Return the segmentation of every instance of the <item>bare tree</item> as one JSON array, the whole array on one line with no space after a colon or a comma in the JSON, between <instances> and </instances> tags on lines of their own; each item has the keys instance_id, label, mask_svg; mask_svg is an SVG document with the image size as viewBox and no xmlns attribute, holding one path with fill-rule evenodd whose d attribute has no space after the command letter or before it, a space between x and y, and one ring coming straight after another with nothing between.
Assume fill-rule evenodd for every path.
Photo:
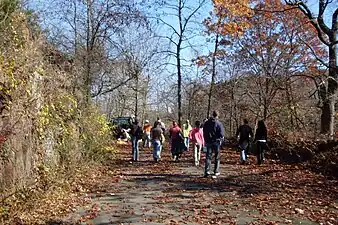
<instances>
[{"instance_id":1,"label":"bare tree","mask_svg":"<svg viewBox=\"0 0 338 225\"><path fill-rule=\"evenodd\" d=\"M127 0L120 1L108 0L87 0L83 1L77 0L58 0L48 2L51 4L44 4L41 11L46 12L42 18L46 26L50 31L49 39L52 40L61 51L69 53L75 60L77 68L81 73L81 77L78 78L79 84L83 88L83 92L86 97L86 103L97 93L93 93L92 85L96 77L110 72L112 61L116 59L116 55L114 56L115 47L112 41L121 30L127 25L131 23L146 23L146 19L142 15L136 8L133 1ZM122 80L120 84L117 83L115 87L119 87L125 83L129 82L131 79ZM58 25L62 22L62 26Z\"/></svg>"},{"instance_id":2,"label":"bare tree","mask_svg":"<svg viewBox=\"0 0 338 225\"><path fill-rule=\"evenodd\" d=\"M162 35L161 37L169 41L169 49L163 52L167 54L169 58L173 57L175 61L173 63L169 60L168 64L176 67L177 79L177 108L178 122L181 126L182 114L182 79L183 75L182 68L184 67L186 59L182 58L183 51L188 48L192 48L197 45L192 44L191 41L195 36L200 34L196 30L196 24L201 23L196 18L199 12L204 5L208 1L204 0L199 0L193 4L187 0L183 0L173 1L174 0L163 3L160 3L161 7L166 10L161 13L155 17L151 16L152 19L165 26L169 29L169 35ZM170 22L168 18L172 18L174 17L177 21L177 25Z\"/></svg>"},{"instance_id":3,"label":"bare tree","mask_svg":"<svg viewBox=\"0 0 338 225\"><path fill-rule=\"evenodd\" d=\"M329 56L328 63L320 61L330 69L325 81L322 84L320 89L319 96L321 100L321 133L330 134L328 135L333 136L334 132L335 122L335 105L337 100L338 86L337 82L338 76L338 61L337 57L338 35L338 10L336 1L328 0L318 0L318 15L315 15L307 3L307 1L302 1L286 0L285 2L291 6L295 6L309 19L309 23L314 27L321 42L328 48ZM325 16L329 17L329 11L330 6L333 6L333 12L331 16L331 24L328 26L324 19Z\"/></svg>"}]
</instances>

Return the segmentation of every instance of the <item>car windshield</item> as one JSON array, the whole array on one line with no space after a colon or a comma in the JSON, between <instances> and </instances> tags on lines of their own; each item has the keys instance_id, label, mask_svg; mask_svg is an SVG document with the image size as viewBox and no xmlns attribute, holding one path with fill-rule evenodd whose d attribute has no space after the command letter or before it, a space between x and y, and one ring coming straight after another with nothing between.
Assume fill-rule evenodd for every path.
<instances>
[{"instance_id":1,"label":"car windshield","mask_svg":"<svg viewBox=\"0 0 338 225\"><path fill-rule=\"evenodd\" d=\"M130 118L126 117L122 117L120 118L115 118L113 121L114 124L121 126L129 125L130 124L129 120L130 122Z\"/></svg>"}]
</instances>

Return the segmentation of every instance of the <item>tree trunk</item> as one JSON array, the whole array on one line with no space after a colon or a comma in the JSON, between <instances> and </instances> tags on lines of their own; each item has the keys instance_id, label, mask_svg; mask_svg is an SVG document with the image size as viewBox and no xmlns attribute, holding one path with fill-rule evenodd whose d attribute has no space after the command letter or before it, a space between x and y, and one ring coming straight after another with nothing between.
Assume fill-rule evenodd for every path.
<instances>
[{"instance_id":1,"label":"tree trunk","mask_svg":"<svg viewBox=\"0 0 338 225\"><path fill-rule=\"evenodd\" d=\"M229 118L230 125L229 123L230 129L230 133L229 137L233 137L231 136L234 135L236 127L235 129L233 126L233 116L235 109L234 111L235 101L234 91L235 87L235 82L234 84L231 88L231 92L230 109L230 120ZM232 80L231 83L233 82Z\"/></svg>"},{"instance_id":2,"label":"tree trunk","mask_svg":"<svg viewBox=\"0 0 338 225\"><path fill-rule=\"evenodd\" d=\"M329 134L332 138L335 132L335 105L337 97L337 89L338 85L336 80L338 76L337 57L337 51L334 45L329 48L329 77L327 81L327 87L324 91L323 89L322 92L326 92L320 95L322 100L321 117L321 133L324 134ZM337 40L336 39L335 37L333 41Z\"/></svg>"},{"instance_id":3,"label":"tree trunk","mask_svg":"<svg viewBox=\"0 0 338 225\"><path fill-rule=\"evenodd\" d=\"M263 120L265 121L267 119L268 115L268 102L269 90L269 86L270 80L267 76L265 79L265 91L263 99Z\"/></svg>"},{"instance_id":4,"label":"tree trunk","mask_svg":"<svg viewBox=\"0 0 338 225\"><path fill-rule=\"evenodd\" d=\"M178 91L177 95L178 101L178 124L181 128L181 122L182 113L181 102L182 101L181 92L182 80L181 67L180 54L182 41L183 35L183 29L182 10L182 0L179 0L178 3L178 15L180 30L179 40L178 40L176 52L177 67L178 85Z\"/></svg>"},{"instance_id":5,"label":"tree trunk","mask_svg":"<svg viewBox=\"0 0 338 225\"><path fill-rule=\"evenodd\" d=\"M321 110L321 133L324 134L329 134L330 132L331 123L334 122L330 119L332 118L331 113L332 115L331 108L331 104L329 100L326 100L323 104Z\"/></svg>"},{"instance_id":6,"label":"tree trunk","mask_svg":"<svg viewBox=\"0 0 338 225\"><path fill-rule=\"evenodd\" d=\"M86 59L86 71L85 80L84 84L85 88L86 104L88 104L91 98L91 58L92 58L91 54L91 50L90 41L92 37L91 36L91 16L92 16L91 12L92 8L92 4L91 0L87 0L87 24L86 51L87 51L86 54L87 54Z\"/></svg>"},{"instance_id":7,"label":"tree trunk","mask_svg":"<svg viewBox=\"0 0 338 225\"><path fill-rule=\"evenodd\" d=\"M208 95L208 101L207 118L209 118L210 117L211 103L212 94L214 86L216 74L216 55L218 47L218 42L219 36L217 33L215 42L214 51L212 57L212 75L211 80L210 87Z\"/></svg>"},{"instance_id":8,"label":"tree trunk","mask_svg":"<svg viewBox=\"0 0 338 225\"><path fill-rule=\"evenodd\" d=\"M149 116L147 112L148 112L147 102L149 87L150 79L150 75L148 74L147 78L146 87L144 89L143 96L143 100L142 113L141 120L144 121L148 119L150 118L146 118Z\"/></svg>"},{"instance_id":9,"label":"tree trunk","mask_svg":"<svg viewBox=\"0 0 338 225\"><path fill-rule=\"evenodd\" d=\"M135 118L138 118L138 95L139 79L139 75L137 72L136 77L136 82L135 86L136 84L135 91Z\"/></svg>"},{"instance_id":10,"label":"tree trunk","mask_svg":"<svg viewBox=\"0 0 338 225\"><path fill-rule=\"evenodd\" d=\"M177 79L178 85L178 91L177 95L178 99L178 123L181 128L181 120L182 114L181 103L182 99L181 94L182 78L181 69L180 55L179 48L181 47L177 47L177 69L178 81Z\"/></svg>"}]
</instances>

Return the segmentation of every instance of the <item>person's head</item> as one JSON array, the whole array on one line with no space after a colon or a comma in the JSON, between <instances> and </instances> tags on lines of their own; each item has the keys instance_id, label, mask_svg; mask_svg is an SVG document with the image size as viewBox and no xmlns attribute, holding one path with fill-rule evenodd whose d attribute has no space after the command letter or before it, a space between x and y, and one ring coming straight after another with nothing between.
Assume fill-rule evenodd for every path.
<instances>
[{"instance_id":1,"label":"person's head","mask_svg":"<svg viewBox=\"0 0 338 225\"><path fill-rule=\"evenodd\" d=\"M145 120L145 124L148 124L149 122L149 120Z\"/></svg>"},{"instance_id":2,"label":"person's head","mask_svg":"<svg viewBox=\"0 0 338 225\"><path fill-rule=\"evenodd\" d=\"M200 121L196 121L195 124L195 125L196 128L200 128L201 124L201 122Z\"/></svg>"},{"instance_id":3,"label":"person's head","mask_svg":"<svg viewBox=\"0 0 338 225\"><path fill-rule=\"evenodd\" d=\"M186 123L187 125L191 123L190 122L187 118Z\"/></svg>"},{"instance_id":4,"label":"person's head","mask_svg":"<svg viewBox=\"0 0 338 225\"><path fill-rule=\"evenodd\" d=\"M172 120L173 127L176 127L177 126L177 122L174 120L173 122Z\"/></svg>"},{"instance_id":5,"label":"person's head","mask_svg":"<svg viewBox=\"0 0 338 225\"><path fill-rule=\"evenodd\" d=\"M213 111L212 116L214 118L218 118L219 114L217 111Z\"/></svg>"},{"instance_id":6,"label":"person's head","mask_svg":"<svg viewBox=\"0 0 338 225\"><path fill-rule=\"evenodd\" d=\"M243 119L243 123L246 124L248 124L248 120L247 119Z\"/></svg>"},{"instance_id":7,"label":"person's head","mask_svg":"<svg viewBox=\"0 0 338 225\"><path fill-rule=\"evenodd\" d=\"M262 129L266 129L266 124L265 126L264 120L259 120L257 126L258 128Z\"/></svg>"},{"instance_id":8,"label":"person's head","mask_svg":"<svg viewBox=\"0 0 338 225\"><path fill-rule=\"evenodd\" d=\"M160 117L157 117L157 121L160 121Z\"/></svg>"}]
</instances>

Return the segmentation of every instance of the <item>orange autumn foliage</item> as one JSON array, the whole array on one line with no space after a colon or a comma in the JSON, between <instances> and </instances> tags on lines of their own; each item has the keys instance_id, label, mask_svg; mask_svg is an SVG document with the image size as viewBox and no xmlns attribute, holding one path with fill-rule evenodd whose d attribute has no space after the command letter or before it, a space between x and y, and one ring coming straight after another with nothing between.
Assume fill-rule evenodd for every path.
<instances>
[{"instance_id":1,"label":"orange autumn foliage","mask_svg":"<svg viewBox=\"0 0 338 225\"><path fill-rule=\"evenodd\" d=\"M208 29L207 33L218 33L223 36L228 35L239 34L243 33L244 30L250 26L247 20L252 15L253 11L249 8L250 0L213 0L213 5L214 9L210 16L204 22Z\"/></svg>"}]
</instances>

